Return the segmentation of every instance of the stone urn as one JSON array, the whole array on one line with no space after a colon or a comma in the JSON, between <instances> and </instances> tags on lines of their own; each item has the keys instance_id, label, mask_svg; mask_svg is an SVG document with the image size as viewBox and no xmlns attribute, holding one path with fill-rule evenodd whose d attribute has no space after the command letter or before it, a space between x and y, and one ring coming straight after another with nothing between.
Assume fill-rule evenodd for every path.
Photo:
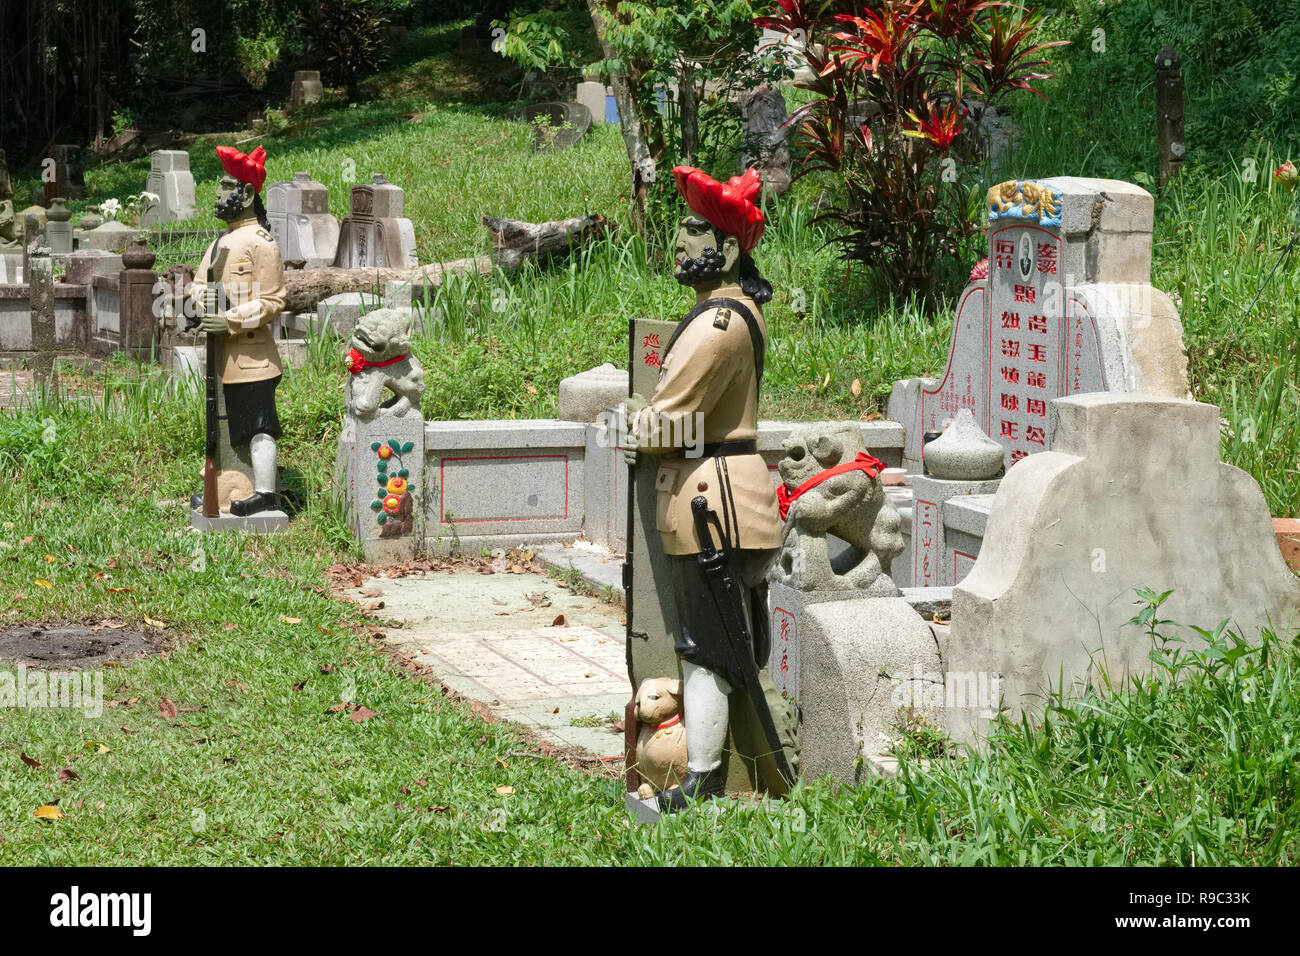
<instances>
[{"instance_id":1,"label":"stone urn","mask_svg":"<svg viewBox=\"0 0 1300 956\"><path fill-rule=\"evenodd\" d=\"M66 207L66 200L62 197L55 197L50 201L50 205L47 210L46 217L48 222L66 222L70 220L72 215L71 211Z\"/></svg>"},{"instance_id":2,"label":"stone urn","mask_svg":"<svg viewBox=\"0 0 1300 956\"><path fill-rule=\"evenodd\" d=\"M88 205L79 222L79 228L83 230L88 230L96 228L104 223L104 219L100 213L98 205Z\"/></svg>"},{"instance_id":3,"label":"stone urn","mask_svg":"<svg viewBox=\"0 0 1300 956\"><path fill-rule=\"evenodd\" d=\"M926 444L923 449L923 458L927 470L932 477L949 480L982 481L996 478L1003 467L1004 449L984 433L968 408L962 408L940 437Z\"/></svg>"},{"instance_id":4,"label":"stone urn","mask_svg":"<svg viewBox=\"0 0 1300 956\"><path fill-rule=\"evenodd\" d=\"M151 269L156 259L156 254L148 247L144 238L137 238L121 253L124 269Z\"/></svg>"}]
</instances>

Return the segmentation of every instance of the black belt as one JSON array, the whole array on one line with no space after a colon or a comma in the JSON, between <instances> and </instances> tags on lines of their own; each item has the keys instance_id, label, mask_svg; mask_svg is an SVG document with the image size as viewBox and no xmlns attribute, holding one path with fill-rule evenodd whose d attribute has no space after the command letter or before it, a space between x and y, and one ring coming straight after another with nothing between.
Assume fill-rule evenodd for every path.
<instances>
[{"instance_id":1,"label":"black belt","mask_svg":"<svg viewBox=\"0 0 1300 956\"><path fill-rule=\"evenodd\" d=\"M748 440L734 440L703 444L701 453L701 457L719 457L735 455L757 454L758 450L756 439Z\"/></svg>"}]
</instances>

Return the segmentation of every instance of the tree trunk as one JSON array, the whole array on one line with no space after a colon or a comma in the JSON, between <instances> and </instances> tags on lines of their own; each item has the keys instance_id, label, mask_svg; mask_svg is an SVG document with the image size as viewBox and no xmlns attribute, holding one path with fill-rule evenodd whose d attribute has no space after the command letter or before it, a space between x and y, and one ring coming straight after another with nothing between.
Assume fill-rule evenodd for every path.
<instances>
[{"instance_id":1,"label":"tree trunk","mask_svg":"<svg viewBox=\"0 0 1300 956\"><path fill-rule=\"evenodd\" d=\"M493 236L493 252L489 255L421 266L412 269L372 268L363 269L329 268L290 270L285 273L286 293L285 310L293 312L311 311L321 299L344 292L375 291L382 293L384 284L389 281L415 281L439 286L448 273L466 272L484 274L498 268L507 273L515 272L530 258L542 263L568 254L571 250L607 234L614 226L602 216L591 215L535 224L521 221L486 216L481 219Z\"/></svg>"},{"instance_id":2,"label":"tree trunk","mask_svg":"<svg viewBox=\"0 0 1300 956\"><path fill-rule=\"evenodd\" d=\"M649 135L637 107L636 93L641 74L634 64L629 64L628 71L612 71L611 82L619 113L621 129L628 155L632 173L631 190L633 228L644 234L646 203L650 184L656 179L658 161L662 158L664 148L661 136ZM600 0L586 0L604 58L610 60L617 59L617 53L607 40L604 17L608 11Z\"/></svg>"},{"instance_id":3,"label":"tree trunk","mask_svg":"<svg viewBox=\"0 0 1300 956\"><path fill-rule=\"evenodd\" d=\"M682 59L679 64L678 77L682 154L682 162L686 165L694 166L696 153L698 146L698 102L692 79L692 64Z\"/></svg>"}]
</instances>

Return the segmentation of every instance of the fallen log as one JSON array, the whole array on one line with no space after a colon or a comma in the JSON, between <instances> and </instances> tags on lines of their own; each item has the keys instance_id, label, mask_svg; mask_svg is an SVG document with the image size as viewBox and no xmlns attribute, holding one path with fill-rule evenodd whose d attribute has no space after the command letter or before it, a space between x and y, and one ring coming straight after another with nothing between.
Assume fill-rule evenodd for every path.
<instances>
[{"instance_id":1,"label":"fallen log","mask_svg":"<svg viewBox=\"0 0 1300 956\"><path fill-rule=\"evenodd\" d=\"M463 272L484 274L492 271L493 263L489 255L473 258L426 265L411 269L379 268L352 269L328 267L312 269L286 270L285 275L286 297L284 309L290 312L311 312L320 301L330 296L347 292L382 292L387 281L408 281L432 285L441 285L445 274Z\"/></svg>"},{"instance_id":2,"label":"fallen log","mask_svg":"<svg viewBox=\"0 0 1300 956\"><path fill-rule=\"evenodd\" d=\"M572 250L605 235L613 225L601 215L592 215L534 224L522 221L484 216L482 221L492 235L493 249L490 255L431 264L409 269L376 268L352 269L330 267L286 271L286 312L309 312L323 299L343 292L382 291L387 281L404 281L437 286L449 272L486 274L497 268L512 274L530 259L543 263L566 255Z\"/></svg>"}]
</instances>

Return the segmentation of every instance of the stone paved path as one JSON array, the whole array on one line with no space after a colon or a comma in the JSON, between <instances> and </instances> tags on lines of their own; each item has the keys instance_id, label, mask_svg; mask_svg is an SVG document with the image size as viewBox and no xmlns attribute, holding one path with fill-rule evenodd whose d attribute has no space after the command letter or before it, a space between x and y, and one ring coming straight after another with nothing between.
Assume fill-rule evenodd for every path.
<instances>
[{"instance_id":1,"label":"stone paved path","mask_svg":"<svg viewBox=\"0 0 1300 956\"><path fill-rule=\"evenodd\" d=\"M386 628L389 645L412 655L454 690L489 707L496 716L528 725L559 746L577 746L603 757L622 755L622 734L612 730L632 692L627 675L622 608L597 599L576 594L542 574L481 573L460 571L413 574L398 578L371 578L344 593L365 605L383 600L385 606L372 612L376 618L399 622ZM562 614L564 624L553 624Z\"/></svg>"}]
</instances>

